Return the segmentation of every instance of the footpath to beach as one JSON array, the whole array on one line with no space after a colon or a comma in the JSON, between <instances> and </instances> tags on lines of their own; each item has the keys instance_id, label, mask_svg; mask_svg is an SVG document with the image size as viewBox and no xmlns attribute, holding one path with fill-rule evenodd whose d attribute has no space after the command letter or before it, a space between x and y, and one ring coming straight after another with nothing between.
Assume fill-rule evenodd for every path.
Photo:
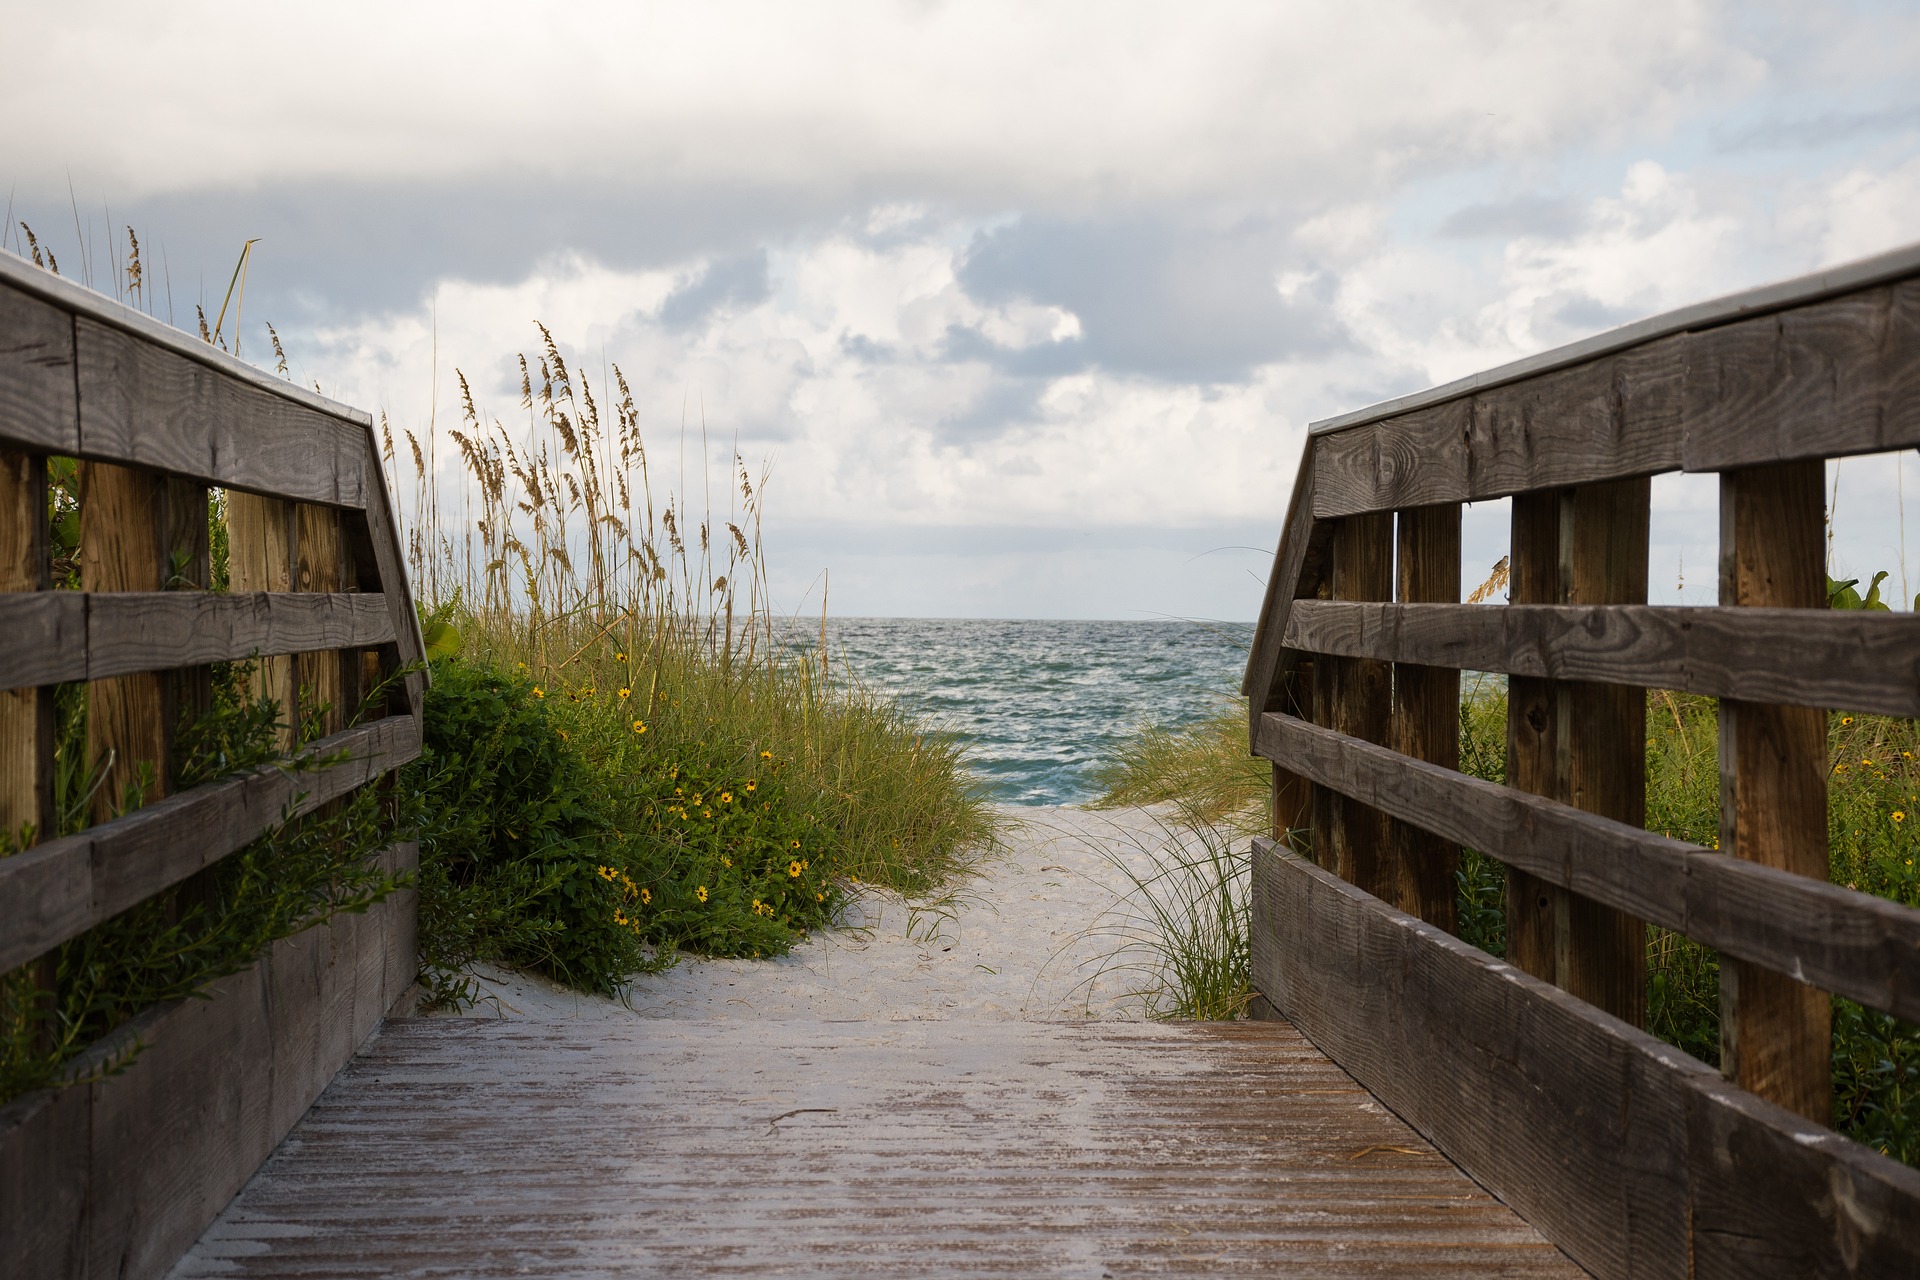
<instances>
[{"instance_id":1,"label":"footpath to beach","mask_svg":"<svg viewBox=\"0 0 1920 1280\"><path fill-rule=\"evenodd\" d=\"M1209 1275L1582 1275L1555 1248L1470 1180L1283 1022L1163 1023L1144 1020L1138 971L1115 965L1114 904L1129 882L1107 853L1142 866L1160 827L1150 813L1028 809L1010 839L942 906L870 896L855 905L846 928L813 938L780 961L692 962L636 982L629 1003L577 995L513 974L486 974L483 1004L464 1016L392 1019L339 1077L173 1274L200 1276Z\"/></svg>"}]
</instances>

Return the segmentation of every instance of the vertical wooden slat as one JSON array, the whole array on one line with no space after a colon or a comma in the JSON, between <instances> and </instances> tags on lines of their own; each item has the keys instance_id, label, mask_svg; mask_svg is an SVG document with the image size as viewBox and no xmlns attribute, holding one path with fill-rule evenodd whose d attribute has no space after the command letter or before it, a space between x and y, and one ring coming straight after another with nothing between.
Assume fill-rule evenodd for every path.
<instances>
[{"instance_id":1,"label":"vertical wooden slat","mask_svg":"<svg viewBox=\"0 0 1920 1280\"><path fill-rule=\"evenodd\" d=\"M1391 600L1393 585L1394 522L1391 511L1344 518L1338 522L1333 539L1333 593L1336 600ZM1337 875L1367 892L1391 901L1397 896L1398 880L1385 816L1358 800L1340 797L1331 804L1332 846ZM1371 659L1322 659L1331 670L1331 727L1345 734L1385 745L1391 732L1391 664Z\"/></svg>"},{"instance_id":2,"label":"vertical wooden slat","mask_svg":"<svg viewBox=\"0 0 1920 1280\"><path fill-rule=\"evenodd\" d=\"M1452 769L1459 765L1459 671L1397 663L1393 668L1393 710L1396 748L1403 754ZM1410 603L1459 603L1461 584L1461 509L1459 504L1445 504L1399 512L1396 561L1397 599ZM1459 847L1410 825L1397 821L1390 824L1398 875L1397 903L1401 909L1451 933L1457 929L1456 875L1459 863Z\"/></svg>"},{"instance_id":3,"label":"vertical wooden slat","mask_svg":"<svg viewBox=\"0 0 1920 1280\"><path fill-rule=\"evenodd\" d=\"M0 690L0 831L17 842L24 834L30 844L52 830L52 749L53 713L51 688ZM23 453L0 452L0 591L44 590L50 586L47 541L47 497L44 459Z\"/></svg>"},{"instance_id":4,"label":"vertical wooden slat","mask_svg":"<svg viewBox=\"0 0 1920 1280\"><path fill-rule=\"evenodd\" d=\"M1304 779L1275 763L1272 772L1271 833L1276 842L1304 856L1312 856L1312 786ZM1296 664L1280 703L1280 709L1287 713L1310 719L1309 708L1300 693L1311 688L1311 663L1309 659Z\"/></svg>"},{"instance_id":5,"label":"vertical wooden slat","mask_svg":"<svg viewBox=\"0 0 1920 1280\"><path fill-rule=\"evenodd\" d=\"M210 590L211 586L211 552L209 534L209 488L201 482L178 478L168 478L164 483L166 542L168 557L167 590ZM200 720L211 708L211 669L202 665L166 673L166 724L175 728ZM170 790L177 785L177 779L169 779Z\"/></svg>"},{"instance_id":6,"label":"vertical wooden slat","mask_svg":"<svg viewBox=\"0 0 1920 1280\"><path fill-rule=\"evenodd\" d=\"M1309 819L1311 854L1316 864L1328 872L1338 874L1338 862L1335 843L1336 807L1340 802L1339 794L1329 788L1315 784L1309 786ZM1337 721L1335 706L1337 689L1334 668L1339 659L1319 654L1306 666L1309 720L1318 725L1331 728ZM1325 588L1331 593L1330 581Z\"/></svg>"},{"instance_id":7,"label":"vertical wooden slat","mask_svg":"<svg viewBox=\"0 0 1920 1280\"><path fill-rule=\"evenodd\" d=\"M292 503L238 491L228 491L226 498L230 589L235 592L286 592L292 590ZM280 706L282 747L290 747L297 714L292 657L284 655L257 659L253 676L253 696L258 699L270 699Z\"/></svg>"},{"instance_id":8,"label":"vertical wooden slat","mask_svg":"<svg viewBox=\"0 0 1920 1280\"><path fill-rule=\"evenodd\" d=\"M1628 686L1570 682L1563 686L1567 718L1567 800L1578 808L1636 826L1644 825L1646 784L1645 690ZM1569 604L1644 604L1647 594L1651 481L1644 477L1580 487L1573 496L1571 545L1562 547L1562 562L1571 564L1567 596ZM1558 938L1558 985L1636 1027L1645 1023L1645 924L1632 916L1569 893Z\"/></svg>"},{"instance_id":9,"label":"vertical wooden slat","mask_svg":"<svg viewBox=\"0 0 1920 1280\"><path fill-rule=\"evenodd\" d=\"M80 558L82 583L87 592L161 591L168 575L165 480L143 472L104 463L88 462L81 464ZM87 749L89 770L107 765L92 805L95 820L103 820L124 809L138 780L142 780L139 799L143 804L165 794L168 759L167 695L162 674L145 672L89 683Z\"/></svg>"},{"instance_id":10,"label":"vertical wooden slat","mask_svg":"<svg viewBox=\"0 0 1920 1280\"><path fill-rule=\"evenodd\" d=\"M1510 676L1507 757L1507 784L1533 794L1562 798L1565 793L1565 765L1561 692L1556 682L1537 678ZM1572 497L1558 490L1517 495L1512 500L1509 601L1520 604L1562 603L1561 527L1563 507L1570 507ZM1556 978L1556 924L1565 894L1553 886L1521 871L1507 870L1507 960L1524 971L1549 982Z\"/></svg>"},{"instance_id":11,"label":"vertical wooden slat","mask_svg":"<svg viewBox=\"0 0 1920 1280\"><path fill-rule=\"evenodd\" d=\"M306 592L339 592L343 579L343 543L340 516L335 509L308 504L295 505L295 590ZM295 668L303 723L317 716L316 735L326 735L344 727L347 717L340 654L329 651L296 655Z\"/></svg>"},{"instance_id":12,"label":"vertical wooden slat","mask_svg":"<svg viewBox=\"0 0 1920 1280\"><path fill-rule=\"evenodd\" d=\"M1818 709L1774 706L1723 700L1720 705L1721 849L1739 857L1823 880L1829 876L1826 777L1826 714ZM1825 607L1823 465L1813 460L1723 474L1721 492L1721 602L1722 606ZM1722 1070L1740 1086L1822 1125L1831 1120L1831 1006L1827 994L1777 973L1725 957L1722 968Z\"/></svg>"}]
</instances>

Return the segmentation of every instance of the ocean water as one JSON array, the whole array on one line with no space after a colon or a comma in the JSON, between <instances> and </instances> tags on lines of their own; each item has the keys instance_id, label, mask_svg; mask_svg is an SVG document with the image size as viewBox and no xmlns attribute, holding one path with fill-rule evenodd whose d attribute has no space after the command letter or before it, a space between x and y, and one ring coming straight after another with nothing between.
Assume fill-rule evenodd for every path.
<instances>
[{"instance_id":1,"label":"ocean water","mask_svg":"<svg viewBox=\"0 0 1920 1280\"><path fill-rule=\"evenodd\" d=\"M1237 690L1252 625L1178 622L951 620L830 618L827 642L869 687L897 698L906 708L957 734L967 745L973 766L999 801L1031 805L1078 803L1095 797L1091 773L1132 729L1146 721L1174 727L1192 722L1222 707Z\"/></svg>"}]
</instances>

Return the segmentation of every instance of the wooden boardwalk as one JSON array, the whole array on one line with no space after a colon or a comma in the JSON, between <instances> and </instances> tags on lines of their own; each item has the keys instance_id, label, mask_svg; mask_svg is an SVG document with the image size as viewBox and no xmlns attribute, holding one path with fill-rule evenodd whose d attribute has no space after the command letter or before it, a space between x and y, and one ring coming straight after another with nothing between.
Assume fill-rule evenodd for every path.
<instances>
[{"instance_id":1,"label":"wooden boardwalk","mask_svg":"<svg viewBox=\"0 0 1920 1280\"><path fill-rule=\"evenodd\" d=\"M332 1085L173 1273L177 1277L739 1275L1328 1275L1580 1276L1579 1269L1390 1113L1287 1024L635 1020L630 1023L394 1020Z\"/></svg>"}]
</instances>

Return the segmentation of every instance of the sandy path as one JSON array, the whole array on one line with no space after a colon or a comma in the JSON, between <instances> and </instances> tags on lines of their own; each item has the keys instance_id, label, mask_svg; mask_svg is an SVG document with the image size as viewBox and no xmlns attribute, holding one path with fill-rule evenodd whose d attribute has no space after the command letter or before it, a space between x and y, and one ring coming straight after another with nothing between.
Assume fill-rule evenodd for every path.
<instances>
[{"instance_id":1,"label":"sandy path","mask_svg":"<svg viewBox=\"0 0 1920 1280\"><path fill-rule=\"evenodd\" d=\"M1147 865L1145 851L1165 838L1151 811L1092 812L1073 808L1009 807L1005 847L982 861L977 874L956 885L946 903L911 903L871 892L854 901L842 929L819 934L779 960L682 960L672 971L636 979L627 1004L572 992L534 976L483 969L477 973L485 993L474 1014L539 1019L728 1018L854 1020L985 1019L993 1020L1136 1019L1143 1015L1139 973L1110 963L1126 942L1111 931L1127 880L1106 854L1117 854L1137 868Z\"/></svg>"}]
</instances>

